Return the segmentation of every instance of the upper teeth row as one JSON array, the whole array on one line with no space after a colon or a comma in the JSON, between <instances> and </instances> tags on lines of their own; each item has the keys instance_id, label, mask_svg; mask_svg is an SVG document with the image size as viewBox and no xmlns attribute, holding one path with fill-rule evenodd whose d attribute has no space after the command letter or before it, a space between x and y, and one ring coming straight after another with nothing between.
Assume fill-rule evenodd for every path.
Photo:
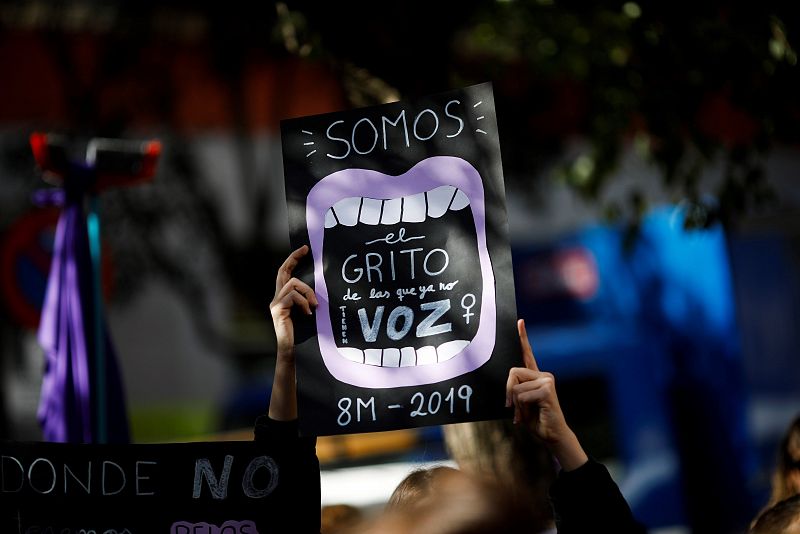
<instances>
[{"instance_id":1,"label":"upper teeth row","mask_svg":"<svg viewBox=\"0 0 800 534\"><path fill-rule=\"evenodd\" d=\"M469 200L466 194L453 186L445 185L429 191L399 198L382 200L364 197L349 197L339 201L327 211L325 219L325 228L330 228L340 224L347 226L354 226L359 222L371 225L383 224L388 225L403 222L424 222L427 217L439 218L449 210L459 210L469 205Z\"/></svg>"},{"instance_id":2,"label":"upper teeth row","mask_svg":"<svg viewBox=\"0 0 800 534\"><path fill-rule=\"evenodd\" d=\"M436 346L427 346L416 348L411 347L361 350L356 348L346 347L338 347L338 352L347 359L354 362L383 367L404 367L439 363L451 359L463 350L470 342L465 340L453 340Z\"/></svg>"}]
</instances>

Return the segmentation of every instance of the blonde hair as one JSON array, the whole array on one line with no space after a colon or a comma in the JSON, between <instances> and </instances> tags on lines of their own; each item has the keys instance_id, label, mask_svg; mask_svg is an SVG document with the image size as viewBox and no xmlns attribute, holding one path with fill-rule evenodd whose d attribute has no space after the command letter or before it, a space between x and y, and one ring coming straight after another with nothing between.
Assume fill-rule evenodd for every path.
<instances>
[{"instance_id":1,"label":"blonde hair","mask_svg":"<svg viewBox=\"0 0 800 534\"><path fill-rule=\"evenodd\" d=\"M435 478L457 470L448 466L434 466L436 467L424 468L415 470L408 474L397 486L388 500L386 508L390 510L408 506L412 506L424 501L431 495Z\"/></svg>"},{"instance_id":2,"label":"blonde hair","mask_svg":"<svg viewBox=\"0 0 800 534\"><path fill-rule=\"evenodd\" d=\"M400 501L398 505L389 507L381 514L349 531L350 534L493 534L509 532L536 532L532 525L528 507L521 507L515 499L508 498L506 489L494 480L487 480L467 473L459 469L443 467L412 473L408 484L400 484L413 492L400 491L410 499Z\"/></svg>"},{"instance_id":3,"label":"blonde hair","mask_svg":"<svg viewBox=\"0 0 800 534\"><path fill-rule=\"evenodd\" d=\"M530 511L532 531L545 530L552 525L552 510L547 493L556 476L556 469L552 456L544 446L524 425L514 424L509 420L491 420L475 422L445 425L443 429L447 451L460 468L477 476L494 480L504 488L509 497L525 504Z\"/></svg>"}]
</instances>

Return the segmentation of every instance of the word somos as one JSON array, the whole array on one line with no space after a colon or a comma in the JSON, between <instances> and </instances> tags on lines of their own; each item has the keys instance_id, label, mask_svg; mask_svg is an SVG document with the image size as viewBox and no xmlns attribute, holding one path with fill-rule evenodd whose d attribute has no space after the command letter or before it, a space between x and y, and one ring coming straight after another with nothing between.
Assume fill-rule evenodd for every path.
<instances>
[{"instance_id":1,"label":"word somos","mask_svg":"<svg viewBox=\"0 0 800 534\"><path fill-rule=\"evenodd\" d=\"M334 159L345 159L353 153L365 155L380 147L385 151L389 149L388 139L393 131L401 134L406 148L411 147L411 140L415 139L420 142L428 141L441 132L448 138L454 138L464 131L464 120L458 115L460 100L451 100L440 109L425 108L412 117L403 110L396 116L381 116L378 120L365 117L351 124L339 119L326 128L326 137L337 146L337 150L327 153L327 157Z\"/></svg>"}]
</instances>

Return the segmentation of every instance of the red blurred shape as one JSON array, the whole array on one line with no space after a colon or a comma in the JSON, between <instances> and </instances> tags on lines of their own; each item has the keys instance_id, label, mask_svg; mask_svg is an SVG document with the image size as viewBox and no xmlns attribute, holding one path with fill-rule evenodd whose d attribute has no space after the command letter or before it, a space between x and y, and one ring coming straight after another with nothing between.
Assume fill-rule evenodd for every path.
<instances>
[{"instance_id":1,"label":"red blurred shape","mask_svg":"<svg viewBox=\"0 0 800 534\"><path fill-rule=\"evenodd\" d=\"M599 287L599 277L596 263L592 254L584 248L577 247L558 250L552 253L531 259L524 264L520 271L520 283L522 291L531 299L561 298L572 298L584 301L589 300L596 295Z\"/></svg>"},{"instance_id":2,"label":"red blurred shape","mask_svg":"<svg viewBox=\"0 0 800 534\"><path fill-rule=\"evenodd\" d=\"M93 193L116 187L132 185L152 180L155 174L158 160L163 147L159 141L153 140L143 142L117 139L95 138L90 141L85 162L75 163L90 167L94 173L94 182L90 188ZM71 170L67 147L68 142L64 136L35 132L30 135L30 142L37 165L47 174L48 181L60 186Z\"/></svg>"}]
</instances>

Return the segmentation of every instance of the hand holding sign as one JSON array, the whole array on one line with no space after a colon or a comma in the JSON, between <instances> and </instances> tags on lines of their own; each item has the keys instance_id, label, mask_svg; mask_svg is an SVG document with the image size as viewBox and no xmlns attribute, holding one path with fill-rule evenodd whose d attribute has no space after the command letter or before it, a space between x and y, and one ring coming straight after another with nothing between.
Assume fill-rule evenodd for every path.
<instances>
[{"instance_id":1,"label":"hand holding sign","mask_svg":"<svg viewBox=\"0 0 800 534\"><path fill-rule=\"evenodd\" d=\"M308 246L304 245L293 251L279 268L276 281L276 294L270 305L270 309L276 332L278 356L285 358L293 358L294 340L294 329L290 314L292 306L297 305L307 314L312 314L312 309L317 307L318 303L313 290L305 283L292 276L292 272L299 262L308 252Z\"/></svg>"},{"instance_id":2,"label":"hand holding sign","mask_svg":"<svg viewBox=\"0 0 800 534\"><path fill-rule=\"evenodd\" d=\"M556 393L554 375L539 370L528 339L524 321L520 319L517 324L525 367L517 367L510 369L506 389L506 407L515 406L514 423L524 422L529 424L534 435L541 439L556 457L565 470L572 470L584 464L588 459L576 436L567 424Z\"/></svg>"}]
</instances>

